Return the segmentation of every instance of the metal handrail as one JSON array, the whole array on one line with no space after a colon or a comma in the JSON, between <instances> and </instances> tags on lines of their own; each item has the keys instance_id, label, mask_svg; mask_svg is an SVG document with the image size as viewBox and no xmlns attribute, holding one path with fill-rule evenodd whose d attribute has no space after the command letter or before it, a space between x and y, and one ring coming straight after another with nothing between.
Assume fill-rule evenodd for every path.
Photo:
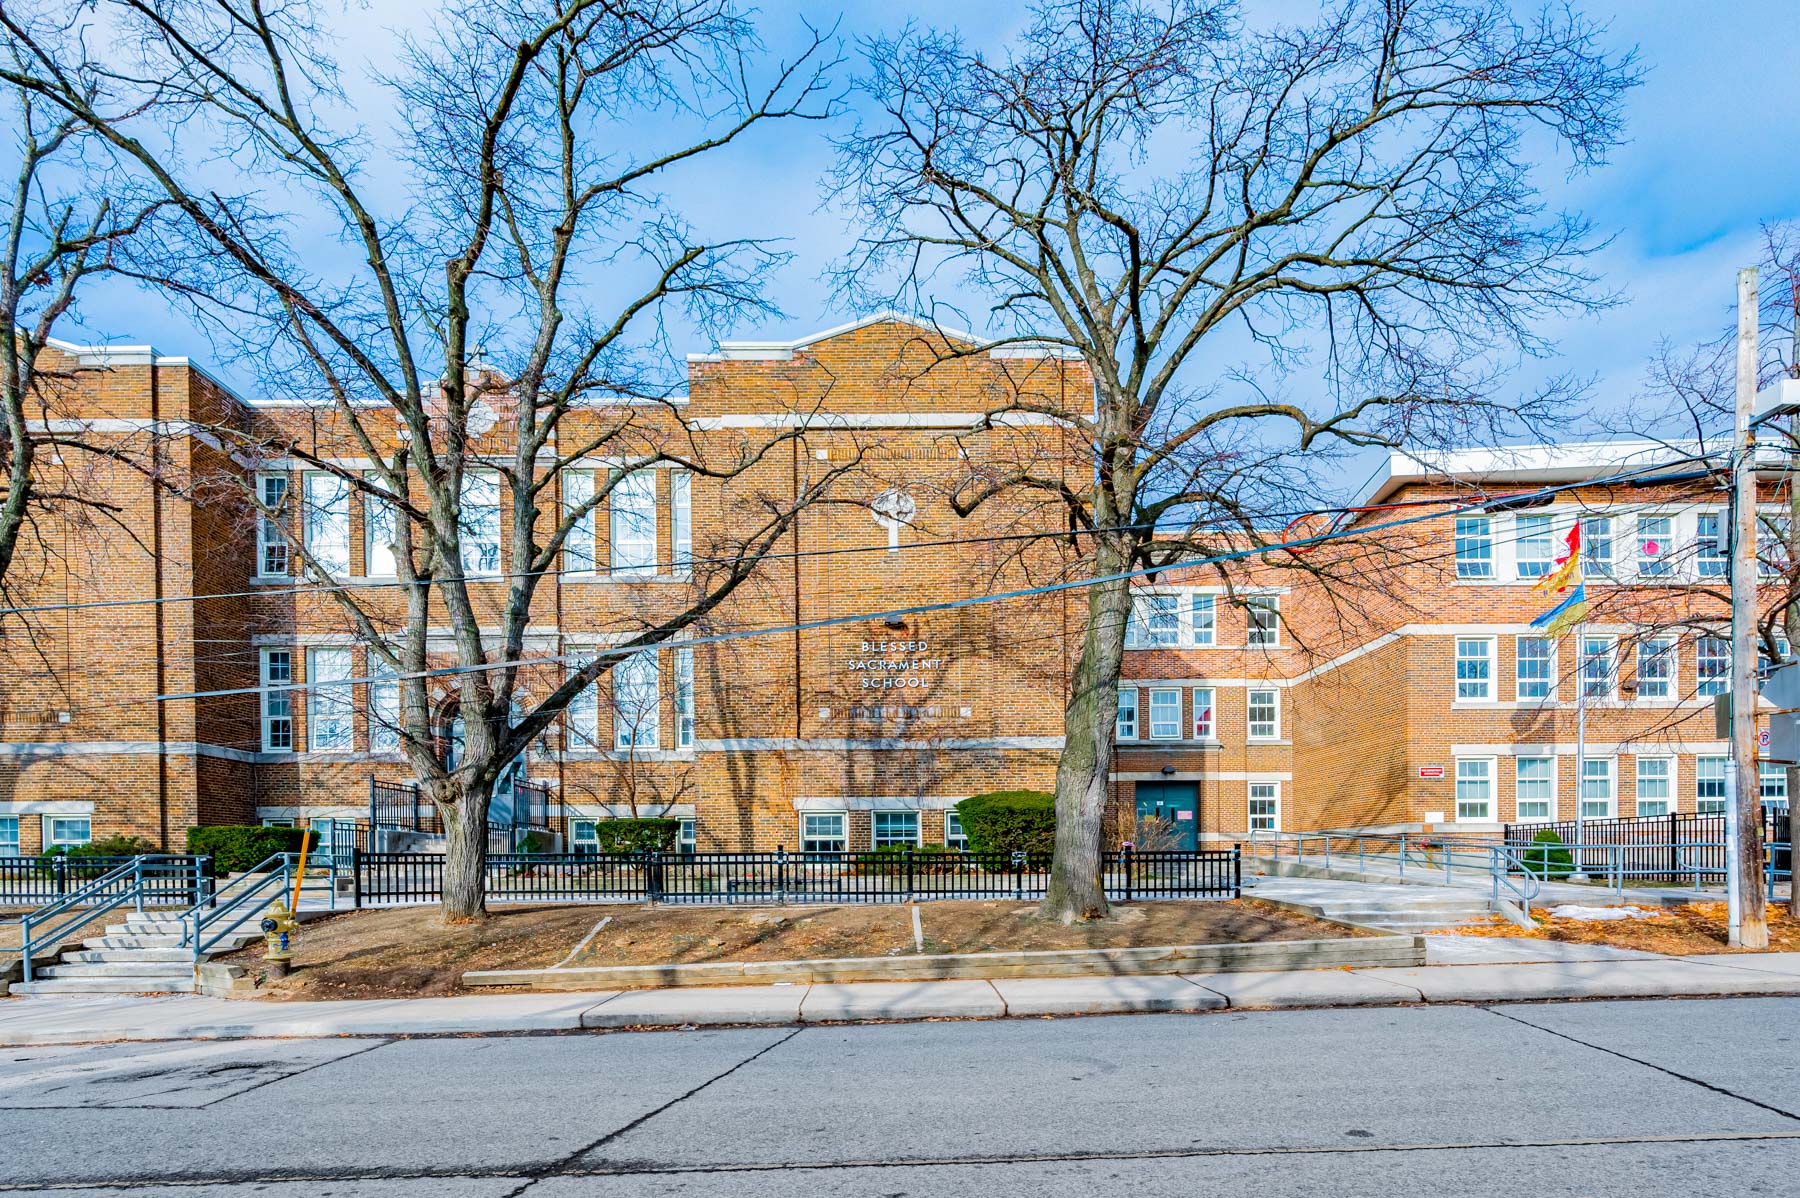
<instances>
[{"instance_id":1,"label":"metal handrail","mask_svg":"<svg viewBox=\"0 0 1800 1198\"><path fill-rule=\"evenodd\" d=\"M204 879L204 859L167 855L136 856L58 900L21 917L22 976L26 983L34 980L34 941L55 945L67 931L107 914L131 902L140 913L143 909L146 865L163 866L170 862L180 863L173 869L155 869L151 880L158 881L193 870L193 893L198 894ZM131 884L115 892L108 901L93 904L94 899L130 876ZM39 926L65 913L68 918L46 929Z\"/></svg>"},{"instance_id":2,"label":"metal handrail","mask_svg":"<svg viewBox=\"0 0 1800 1198\"><path fill-rule=\"evenodd\" d=\"M1491 850L1495 858L1489 867L1493 882L1493 899L1497 904L1501 899L1501 892L1503 888L1514 896L1524 915L1529 919L1531 911L1531 903L1541 892L1541 882L1531 870L1529 862L1513 857L1513 846L1499 845ZM1524 885L1514 881L1513 874L1516 869L1525 879Z\"/></svg>"},{"instance_id":3,"label":"metal handrail","mask_svg":"<svg viewBox=\"0 0 1800 1198\"><path fill-rule=\"evenodd\" d=\"M259 902L243 911L209 938L203 939L201 934L254 899L262 899L277 881L281 888L277 893L285 893L292 880L297 854L278 853L266 858L221 889L182 913L180 917L183 927L181 947L190 947L196 967L208 950L251 918L260 915L264 902Z\"/></svg>"}]
</instances>

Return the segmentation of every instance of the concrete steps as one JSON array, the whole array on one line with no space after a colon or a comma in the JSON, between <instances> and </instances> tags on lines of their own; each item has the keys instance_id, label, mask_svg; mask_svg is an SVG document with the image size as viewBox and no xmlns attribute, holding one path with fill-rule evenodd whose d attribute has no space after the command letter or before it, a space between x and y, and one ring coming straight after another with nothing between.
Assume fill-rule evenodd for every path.
<instances>
[{"instance_id":1,"label":"concrete steps","mask_svg":"<svg viewBox=\"0 0 1800 1198\"><path fill-rule=\"evenodd\" d=\"M156 913L131 913L123 924L106 925L103 935L84 939L81 949L65 951L58 963L36 967L34 981L12 983L9 993L21 996L88 994L187 993L196 991L193 952L181 944L184 927L179 919ZM253 923L248 930L241 930L220 941L208 955L233 951L261 938Z\"/></svg>"}]
</instances>

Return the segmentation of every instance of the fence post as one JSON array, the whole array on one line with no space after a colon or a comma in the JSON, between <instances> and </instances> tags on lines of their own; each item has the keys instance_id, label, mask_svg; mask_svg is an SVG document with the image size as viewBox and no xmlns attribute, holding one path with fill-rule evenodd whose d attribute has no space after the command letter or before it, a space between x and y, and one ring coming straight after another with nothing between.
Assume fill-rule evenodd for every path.
<instances>
[{"instance_id":1,"label":"fence post","mask_svg":"<svg viewBox=\"0 0 1800 1198\"><path fill-rule=\"evenodd\" d=\"M903 853L905 868L905 878L906 894L909 901L913 898L914 890L914 871L913 852L912 848L905 848Z\"/></svg>"},{"instance_id":2,"label":"fence post","mask_svg":"<svg viewBox=\"0 0 1800 1198\"><path fill-rule=\"evenodd\" d=\"M353 848L351 854L351 868L353 880L353 908L361 909L363 902L362 864L362 849Z\"/></svg>"},{"instance_id":3,"label":"fence post","mask_svg":"<svg viewBox=\"0 0 1800 1198\"><path fill-rule=\"evenodd\" d=\"M1133 901L1134 893L1133 865L1134 859L1134 853L1132 848L1129 844L1121 849L1121 854L1124 876L1124 901L1128 903Z\"/></svg>"},{"instance_id":4,"label":"fence post","mask_svg":"<svg viewBox=\"0 0 1800 1198\"><path fill-rule=\"evenodd\" d=\"M647 900L653 904L661 897L662 888L660 853L654 849L646 851L646 862L645 875Z\"/></svg>"},{"instance_id":5,"label":"fence post","mask_svg":"<svg viewBox=\"0 0 1800 1198\"><path fill-rule=\"evenodd\" d=\"M1015 884L1015 901L1022 901L1023 897L1022 888L1022 877L1026 862L1027 856L1026 852L1014 850L1011 854L1011 864L1014 872Z\"/></svg>"},{"instance_id":6,"label":"fence post","mask_svg":"<svg viewBox=\"0 0 1800 1198\"><path fill-rule=\"evenodd\" d=\"M66 857L59 855L52 859L52 869L55 894L60 897L66 894L67 887L66 868Z\"/></svg>"},{"instance_id":7,"label":"fence post","mask_svg":"<svg viewBox=\"0 0 1800 1198\"><path fill-rule=\"evenodd\" d=\"M1676 814L1672 809L1667 815L1669 832L1668 836L1670 859L1670 881L1679 884L1680 865Z\"/></svg>"},{"instance_id":8,"label":"fence post","mask_svg":"<svg viewBox=\"0 0 1800 1198\"><path fill-rule=\"evenodd\" d=\"M788 894L787 879L787 853L784 846L778 846L776 855L777 875L777 895L785 900Z\"/></svg>"},{"instance_id":9,"label":"fence post","mask_svg":"<svg viewBox=\"0 0 1800 1198\"><path fill-rule=\"evenodd\" d=\"M1232 887L1232 898L1241 898L1241 846L1234 843L1232 853L1233 880Z\"/></svg>"},{"instance_id":10,"label":"fence post","mask_svg":"<svg viewBox=\"0 0 1800 1198\"><path fill-rule=\"evenodd\" d=\"M373 851L375 847L375 833L378 826L377 811L377 782L372 774L368 780L369 803L369 850Z\"/></svg>"}]
</instances>

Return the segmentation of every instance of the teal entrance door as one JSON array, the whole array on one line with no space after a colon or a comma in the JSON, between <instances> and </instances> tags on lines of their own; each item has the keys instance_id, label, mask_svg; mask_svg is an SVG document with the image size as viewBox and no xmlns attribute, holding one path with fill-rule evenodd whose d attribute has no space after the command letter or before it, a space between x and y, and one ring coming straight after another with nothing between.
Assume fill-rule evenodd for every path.
<instances>
[{"instance_id":1,"label":"teal entrance door","mask_svg":"<svg viewBox=\"0 0 1800 1198\"><path fill-rule=\"evenodd\" d=\"M1137 833L1135 839L1138 848L1192 851L1198 848L1198 814L1197 783L1191 782L1139 782L1135 784Z\"/></svg>"}]
</instances>

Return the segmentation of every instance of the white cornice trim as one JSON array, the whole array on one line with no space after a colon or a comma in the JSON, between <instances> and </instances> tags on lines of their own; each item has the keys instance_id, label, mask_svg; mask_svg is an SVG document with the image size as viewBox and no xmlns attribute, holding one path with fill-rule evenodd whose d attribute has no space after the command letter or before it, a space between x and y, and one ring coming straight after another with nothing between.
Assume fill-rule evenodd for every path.
<instances>
[{"instance_id":1,"label":"white cornice trim","mask_svg":"<svg viewBox=\"0 0 1800 1198\"><path fill-rule=\"evenodd\" d=\"M694 418L688 423L696 431L714 431L728 429L884 429L888 428L974 430L988 422L997 427L1037 427L1067 424L1071 421L1041 413L1029 412L1003 412L991 414L975 412L846 413L831 412L783 412L779 413L746 413Z\"/></svg>"},{"instance_id":2,"label":"white cornice trim","mask_svg":"<svg viewBox=\"0 0 1800 1198\"><path fill-rule=\"evenodd\" d=\"M701 739L696 741L696 750L700 752L792 751L814 751L837 752L865 749L886 750L965 751L997 749L1037 750L1060 750L1065 742L1062 736L1020 736L1016 737L920 739L881 738L863 739L839 738L794 738L788 737Z\"/></svg>"}]
</instances>

